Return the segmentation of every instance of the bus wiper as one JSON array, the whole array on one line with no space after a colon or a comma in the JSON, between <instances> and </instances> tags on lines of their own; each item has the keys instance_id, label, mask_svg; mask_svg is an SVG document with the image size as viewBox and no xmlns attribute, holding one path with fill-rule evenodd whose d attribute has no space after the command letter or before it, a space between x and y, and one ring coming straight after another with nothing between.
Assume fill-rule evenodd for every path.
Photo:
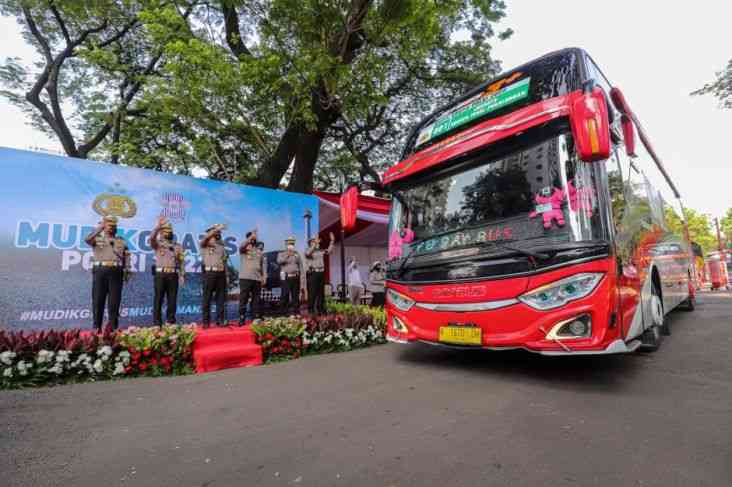
<instances>
[{"instance_id":1,"label":"bus wiper","mask_svg":"<svg viewBox=\"0 0 732 487\"><path fill-rule=\"evenodd\" d=\"M409 252L403 259L397 271L398 277L399 278L403 277L404 270L407 263L412 257L418 248L420 246L416 245L413 245Z\"/></svg>"},{"instance_id":2,"label":"bus wiper","mask_svg":"<svg viewBox=\"0 0 732 487\"><path fill-rule=\"evenodd\" d=\"M496 241L489 241L481 244L481 246L485 245L489 245L494 248L503 249L515 252L531 258L542 260L546 260L550 258L550 255L541 252L537 252L516 247L503 243Z\"/></svg>"}]
</instances>

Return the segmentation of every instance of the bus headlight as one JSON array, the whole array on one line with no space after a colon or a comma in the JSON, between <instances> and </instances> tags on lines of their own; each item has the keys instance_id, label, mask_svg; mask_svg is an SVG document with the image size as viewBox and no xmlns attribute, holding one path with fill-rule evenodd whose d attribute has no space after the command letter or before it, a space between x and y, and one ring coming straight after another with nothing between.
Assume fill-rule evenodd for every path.
<instances>
[{"instance_id":1,"label":"bus headlight","mask_svg":"<svg viewBox=\"0 0 732 487\"><path fill-rule=\"evenodd\" d=\"M415 301L391 289L388 289L387 294L387 300L398 309L405 312L412 308L415 303Z\"/></svg>"},{"instance_id":2,"label":"bus headlight","mask_svg":"<svg viewBox=\"0 0 732 487\"><path fill-rule=\"evenodd\" d=\"M594 290L603 277L603 273L581 273L538 288L519 296L519 300L536 309L545 310L556 308L564 305L570 302L587 296Z\"/></svg>"}]
</instances>

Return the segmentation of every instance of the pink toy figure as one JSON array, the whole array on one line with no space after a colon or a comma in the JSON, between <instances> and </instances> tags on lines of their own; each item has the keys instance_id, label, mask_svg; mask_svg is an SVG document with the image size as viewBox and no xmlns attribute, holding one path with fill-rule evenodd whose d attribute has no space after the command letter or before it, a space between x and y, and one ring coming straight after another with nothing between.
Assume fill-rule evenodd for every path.
<instances>
[{"instance_id":1,"label":"pink toy figure","mask_svg":"<svg viewBox=\"0 0 732 487\"><path fill-rule=\"evenodd\" d=\"M529 214L529 218L535 218L540 212L542 215L544 229L551 229L554 219L560 227L565 225L564 215L561 209L561 204L564 198L564 192L560 189L547 186L542 189L539 193L535 195L535 200L537 204L537 209Z\"/></svg>"},{"instance_id":2,"label":"pink toy figure","mask_svg":"<svg viewBox=\"0 0 732 487\"><path fill-rule=\"evenodd\" d=\"M399 232L395 230L391 235L389 241L389 259L401 258L403 253L403 244L408 244L414 240L414 233L411 229L407 228L403 230L404 236L402 237Z\"/></svg>"},{"instance_id":3,"label":"pink toy figure","mask_svg":"<svg viewBox=\"0 0 732 487\"><path fill-rule=\"evenodd\" d=\"M589 217L593 217L593 205L594 189L589 186L582 186L575 183L576 179L568 181L568 197L570 209L575 212L582 211Z\"/></svg>"}]
</instances>

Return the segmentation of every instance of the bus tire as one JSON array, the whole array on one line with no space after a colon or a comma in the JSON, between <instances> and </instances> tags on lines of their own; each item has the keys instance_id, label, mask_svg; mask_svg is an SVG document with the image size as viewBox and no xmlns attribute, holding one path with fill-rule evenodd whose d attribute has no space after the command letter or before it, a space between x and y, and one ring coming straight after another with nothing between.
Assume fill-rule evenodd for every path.
<instances>
[{"instance_id":1,"label":"bus tire","mask_svg":"<svg viewBox=\"0 0 732 487\"><path fill-rule=\"evenodd\" d=\"M650 327L644 331L640 338L642 343L640 350L644 352L651 353L657 351L660 347L663 338L662 334L670 334L670 330L665 322L662 303L660 293L655 283L652 288L651 307L651 312L652 322Z\"/></svg>"}]
</instances>

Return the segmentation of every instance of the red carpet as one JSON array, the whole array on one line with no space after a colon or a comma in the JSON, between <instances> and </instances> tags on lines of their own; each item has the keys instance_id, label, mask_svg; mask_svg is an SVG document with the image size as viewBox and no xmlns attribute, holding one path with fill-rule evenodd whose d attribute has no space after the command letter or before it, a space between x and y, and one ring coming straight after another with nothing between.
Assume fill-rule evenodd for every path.
<instances>
[{"instance_id":1,"label":"red carpet","mask_svg":"<svg viewBox=\"0 0 732 487\"><path fill-rule=\"evenodd\" d=\"M233 327L214 327L207 329L198 328L194 342L193 349L193 356L196 372L201 373L231 368L261 365L263 361L263 354L261 346L256 343L255 335L248 326L243 328Z\"/></svg>"}]
</instances>

